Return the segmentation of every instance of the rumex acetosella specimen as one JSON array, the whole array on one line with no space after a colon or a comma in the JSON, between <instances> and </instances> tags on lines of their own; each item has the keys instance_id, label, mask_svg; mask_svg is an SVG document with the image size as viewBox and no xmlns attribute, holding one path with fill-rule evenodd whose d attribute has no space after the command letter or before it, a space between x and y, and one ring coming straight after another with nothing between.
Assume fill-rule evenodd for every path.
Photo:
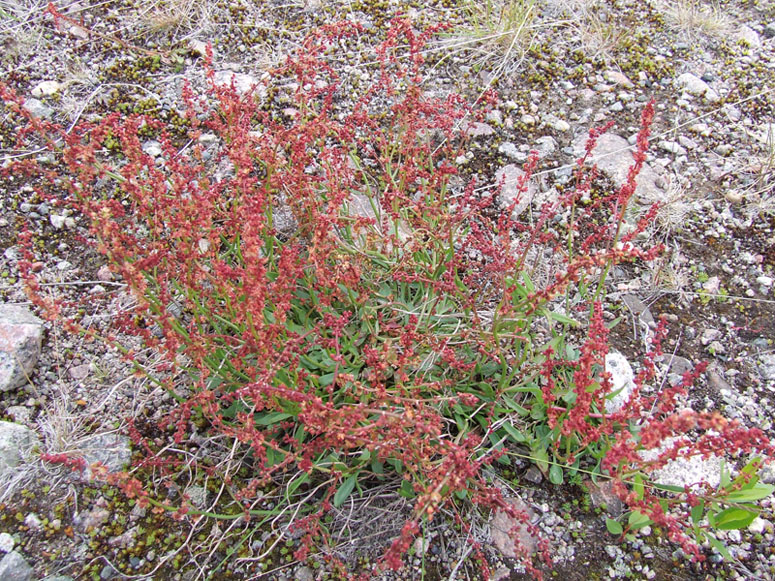
<instances>
[{"instance_id":1,"label":"rumex acetosella specimen","mask_svg":"<svg viewBox=\"0 0 775 581\"><path fill-rule=\"evenodd\" d=\"M435 97L422 90L423 48L439 27L416 33L408 21L397 19L376 51L381 68L374 84L351 103L326 52L348 43L358 29L353 23L324 27L311 34L296 55L272 72L266 84L283 88L295 114L282 117L253 93L216 85L210 67L206 94L185 90L187 136L182 142L163 121L141 115L112 115L70 129L29 117L12 91L0 88L7 112L26 119L18 147L39 143L58 154L56 167L46 169L27 157L2 168L4 176L37 176L39 194L88 218L90 239L137 302L119 316L108 339L119 349L126 334L138 337L164 361L150 369L139 352L125 349L126 358L175 398L161 425L178 445L194 435L231 441L230 454L251 465L247 475L229 470L229 460L202 469L229 484L242 513L253 520L274 518L285 509L303 535L294 555L300 560L334 542L323 517L370 487L387 482L413 503L410 517L375 568L399 568L415 537L443 508L457 514L470 503L525 519L485 477L484 468L526 455L556 484L586 473L614 480L615 490L633 511L625 527L609 522L609 530L624 532L653 522L698 559L697 544L719 527L743 525L757 514L753 501L773 491L757 481L754 463L717 489L654 486L648 475L676 458L725 452L731 461L771 455L773 449L762 433L711 414L682 409L682 398L702 367L674 388L648 389L656 376L665 325L658 326L629 400L616 412L606 411L613 387L603 362L609 346L600 297L612 265L656 259L662 247L639 247L639 235L648 229L657 208L626 225L638 174L645 160L654 104L645 106L632 167L623 187L590 195L596 172L585 165L603 129L593 129L573 182L558 197L532 209L532 220L498 204L498 190L463 180L455 160L464 152L466 124L483 116L494 95L469 108L460 96ZM174 510L177 519L203 513L188 502L171 508L155 497L149 484L130 472L103 476L140 502ZM133 428L136 443L165 479L180 476L180 460ZM42 293L29 257L25 276L32 300L53 319L65 307ZM276 509L258 508L265 490L278 487L284 491ZM155 159L141 147L149 134L160 142L162 153ZM517 187L523 197L537 160L532 156ZM209 159L201 135L216 135L218 151ZM280 228L276 220L290 210L294 228ZM586 328L586 336L574 345L568 331ZM94 332L65 321L71 331L92 336ZM661 450L646 461L644 450ZM522 552L527 567L538 565Z\"/></svg>"}]
</instances>

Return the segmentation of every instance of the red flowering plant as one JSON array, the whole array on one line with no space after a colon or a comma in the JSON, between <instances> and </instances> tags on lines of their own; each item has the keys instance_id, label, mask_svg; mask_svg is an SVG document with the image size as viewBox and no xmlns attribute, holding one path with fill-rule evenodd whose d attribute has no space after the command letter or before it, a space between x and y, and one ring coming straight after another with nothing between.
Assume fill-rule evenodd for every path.
<instances>
[{"instance_id":1,"label":"red flowering plant","mask_svg":"<svg viewBox=\"0 0 775 581\"><path fill-rule=\"evenodd\" d=\"M453 94L441 99L422 91L422 48L435 30L416 33L407 21L397 19L378 51L380 72L374 85L351 104L325 54L357 32L353 24L325 27L311 34L299 51L248 94L215 83L211 69L205 96L184 90L189 140L182 149L163 121L140 115L114 115L67 130L29 117L9 89L1 88L6 109L29 120L18 146L37 138L61 156L60 170L46 170L29 161L10 164L1 171L46 176L41 192L87 217L97 249L131 292L136 306L116 318L116 329L138 337L165 361L150 370L132 350L126 356L170 393L176 402L161 422L179 444L200 433L229 443L230 456L251 470L238 472L230 462L201 464L201 470L227 484L244 517L278 518L284 506L294 505L295 526L305 534L296 557L328 542L323 516L375 482L397 476L401 494L414 502L410 517L380 563L397 569L419 529L441 510L467 502L521 516L484 477L483 467L518 456L530 456L555 484L583 469L615 479L623 496L643 519L666 524L676 540L686 540L668 508L706 506L704 498L689 490L667 507L662 489L645 487L650 471L679 454L707 454L718 440L732 453L772 452L759 433L700 415L676 414L682 385L648 398L637 389L620 412L605 413L612 387L602 361L609 343L598 300L612 264L656 258L661 248L638 249L634 241L648 226L655 209L624 229L625 218L646 153L653 106L647 105L630 176L619 190L585 200L596 173L584 166L602 130L593 130L573 186L539 208L537 220L526 222L516 210L537 162L532 156L518 185L519 196L505 209L498 208L499 189L465 185L455 161L464 150L467 125L483 113ZM179 460L164 455L135 429L132 436L148 455L145 463L173 481L183 469ZM647 462L638 452L656 447L668 436L681 437L681 446ZM34 301L52 314L57 306L43 300L29 261L24 272ZM166 506L140 490L137 477L110 477L147 503ZM589 312L589 337L575 348L566 339L567 328L582 327ZM654 379L658 341L636 381L639 388ZM269 487L281 489L279 508L262 508L261 500ZM162 146L156 159L143 150L143 138L151 133ZM205 513L186 505L170 508L178 518ZM721 503L707 491L709 513L722 519ZM286 106L280 116L267 94L277 94ZM554 257L552 271L540 259L549 253ZM204 144L218 143L214 158ZM699 429L707 433L695 439L686 437Z\"/></svg>"}]
</instances>

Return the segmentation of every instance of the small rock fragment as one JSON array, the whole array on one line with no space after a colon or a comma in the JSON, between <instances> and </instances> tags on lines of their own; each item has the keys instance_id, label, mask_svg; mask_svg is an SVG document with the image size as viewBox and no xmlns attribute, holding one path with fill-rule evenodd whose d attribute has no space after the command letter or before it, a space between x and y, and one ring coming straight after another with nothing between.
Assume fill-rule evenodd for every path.
<instances>
[{"instance_id":1,"label":"small rock fragment","mask_svg":"<svg viewBox=\"0 0 775 581\"><path fill-rule=\"evenodd\" d=\"M527 524L510 516L502 510L498 510L491 523L491 538L493 543L504 556L514 558L518 556L518 552L530 555L535 552L539 541L529 530ZM532 520L535 516L533 510L523 501L518 497L508 501L519 513L525 513L528 521Z\"/></svg>"},{"instance_id":2,"label":"small rock fragment","mask_svg":"<svg viewBox=\"0 0 775 581\"><path fill-rule=\"evenodd\" d=\"M43 322L25 308L13 305L0 305L0 392L6 392L24 385L35 368L41 349L43 326Z\"/></svg>"}]
</instances>

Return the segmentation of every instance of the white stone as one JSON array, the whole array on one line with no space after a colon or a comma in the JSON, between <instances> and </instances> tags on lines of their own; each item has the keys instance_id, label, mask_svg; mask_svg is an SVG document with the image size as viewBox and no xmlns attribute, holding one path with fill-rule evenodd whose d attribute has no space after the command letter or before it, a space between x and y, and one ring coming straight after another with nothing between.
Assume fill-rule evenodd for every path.
<instances>
[{"instance_id":1,"label":"white stone","mask_svg":"<svg viewBox=\"0 0 775 581\"><path fill-rule=\"evenodd\" d=\"M630 167L634 162L632 154L633 149L623 137L609 133L600 136L591 157L587 162L596 164L599 170L609 176L617 187L620 187L626 182ZM648 163L644 163L640 173L636 179L636 192L640 200L650 204L664 198L662 191L657 185L659 176ZM573 154L579 157L583 155L588 136L583 134L573 142Z\"/></svg>"},{"instance_id":2,"label":"white stone","mask_svg":"<svg viewBox=\"0 0 775 581\"><path fill-rule=\"evenodd\" d=\"M34 87L31 91L32 96L37 98L45 96L50 96L55 94L61 90L62 86L59 82L55 81L43 81Z\"/></svg>"},{"instance_id":3,"label":"white stone","mask_svg":"<svg viewBox=\"0 0 775 581\"><path fill-rule=\"evenodd\" d=\"M49 218L50 223L55 229L60 230L65 226L66 216L62 216L54 214L52 214Z\"/></svg>"},{"instance_id":4,"label":"white stone","mask_svg":"<svg viewBox=\"0 0 775 581\"><path fill-rule=\"evenodd\" d=\"M606 413L614 413L620 411L627 401L635 388L634 379L634 373L631 366L626 357L619 353L612 352L605 355L605 369L611 376L611 381L612 385L611 392L614 395L608 397L605 402Z\"/></svg>"},{"instance_id":5,"label":"white stone","mask_svg":"<svg viewBox=\"0 0 775 581\"><path fill-rule=\"evenodd\" d=\"M213 81L217 87L228 87L233 83L235 89L241 96L253 90L255 96L262 100L266 97L267 92L266 88L263 84L259 84L259 80L250 75L240 73L236 73L230 70L222 70L214 73Z\"/></svg>"},{"instance_id":6,"label":"white stone","mask_svg":"<svg viewBox=\"0 0 775 581\"><path fill-rule=\"evenodd\" d=\"M702 79L691 73L684 73L675 79L674 84L679 88L693 95L705 97L705 99L711 102L717 102L719 98L718 94L704 81Z\"/></svg>"},{"instance_id":7,"label":"white stone","mask_svg":"<svg viewBox=\"0 0 775 581\"><path fill-rule=\"evenodd\" d=\"M704 482L716 489L720 485L722 458L715 456L705 459L697 455L686 458L681 457L668 461L663 468L652 471L651 477L657 484L682 487L696 485ZM655 460L666 451L672 448L672 445L676 442L676 438L670 437L665 439L660 448L651 450L642 451L640 455L645 461Z\"/></svg>"},{"instance_id":8,"label":"white stone","mask_svg":"<svg viewBox=\"0 0 775 581\"><path fill-rule=\"evenodd\" d=\"M0 552L7 553L14 549L15 542L13 538L10 534L6 532L2 532L0 535Z\"/></svg>"},{"instance_id":9,"label":"white stone","mask_svg":"<svg viewBox=\"0 0 775 581\"><path fill-rule=\"evenodd\" d=\"M735 36L736 36L737 41L742 41L748 44L752 48L757 48L761 46L761 41L758 33L748 26L746 25L742 25Z\"/></svg>"},{"instance_id":10,"label":"white stone","mask_svg":"<svg viewBox=\"0 0 775 581\"><path fill-rule=\"evenodd\" d=\"M748 529L751 532L755 534L762 534L766 529L767 523L769 522L759 517L756 517L749 526Z\"/></svg>"},{"instance_id":11,"label":"white stone","mask_svg":"<svg viewBox=\"0 0 775 581\"><path fill-rule=\"evenodd\" d=\"M0 392L9 391L25 384L34 369L40 354L42 338L42 321L24 308L12 305L0 305Z\"/></svg>"}]
</instances>

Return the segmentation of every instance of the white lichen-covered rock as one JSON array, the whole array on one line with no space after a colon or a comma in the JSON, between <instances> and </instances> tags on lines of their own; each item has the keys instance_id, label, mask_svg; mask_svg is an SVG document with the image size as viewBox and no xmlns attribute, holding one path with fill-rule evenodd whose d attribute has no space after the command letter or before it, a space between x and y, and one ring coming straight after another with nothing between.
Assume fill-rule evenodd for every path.
<instances>
[{"instance_id":1,"label":"white lichen-covered rock","mask_svg":"<svg viewBox=\"0 0 775 581\"><path fill-rule=\"evenodd\" d=\"M612 179L616 187L621 187L627 180L630 168L634 162L632 153L634 148L623 137L610 133L605 133L599 137L591 158L588 162L596 165L598 169ZM636 179L636 193L640 202L651 203L664 199L664 193L657 185L659 176L649 164L645 163ZM573 149L574 155L580 157L584 153L588 135L582 134L573 143Z\"/></svg>"},{"instance_id":2,"label":"white lichen-covered rock","mask_svg":"<svg viewBox=\"0 0 775 581\"><path fill-rule=\"evenodd\" d=\"M33 569L26 561L22 555L15 551L11 551L4 556L0 562L0 579L7 581L30 581L33 577Z\"/></svg>"},{"instance_id":3,"label":"white lichen-covered rock","mask_svg":"<svg viewBox=\"0 0 775 581\"><path fill-rule=\"evenodd\" d=\"M670 461L663 467L653 471L650 478L658 484L683 487L706 483L716 488L720 485L722 464L722 457L712 457L705 459L699 456L691 456L687 458L680 457ZM657 459L674 445L676 438L669 437L665 439L658 449L642 451L640 456L647 461Z\"/></svg>"},{"instance_id":4,"label":"white lichen-covered rock","mask_svg":"<svg viewBox=\"0 0 775 581\"><path fill-rule=\"evenodd\" d=\"M605 403L606 413L614 413L620 411L627 401L635 388L634 379L634 373L630 364L622 354L614 352L610 352L605 357L605 370L611 374L611 381L612 385L611 394L613 394Z\"/></svg>"},{"instance_id":5,"label":"white lichen-covered rock","mask_svg":"<svg viewBox=\"0 0 775 581\"><path fill-rule=\"evenodd\" d=\"M24 426L10 422L0 422L0 479L16 468L24 459L33 447L39 444L39 440L36 434L30 429Z\"/></svg>"},{"instance_id":6,"label":"white lichen-covered rock","mask_svg":"<svg viewBox=\"0 0 775 581\"><path fill-rule=\"evenodd\" d=\"M9 391L25 384L34 369L40 354L43 328L41 320L24 308L13 305L0 305L0 391Z\"/></svg>"}]
</instances>

